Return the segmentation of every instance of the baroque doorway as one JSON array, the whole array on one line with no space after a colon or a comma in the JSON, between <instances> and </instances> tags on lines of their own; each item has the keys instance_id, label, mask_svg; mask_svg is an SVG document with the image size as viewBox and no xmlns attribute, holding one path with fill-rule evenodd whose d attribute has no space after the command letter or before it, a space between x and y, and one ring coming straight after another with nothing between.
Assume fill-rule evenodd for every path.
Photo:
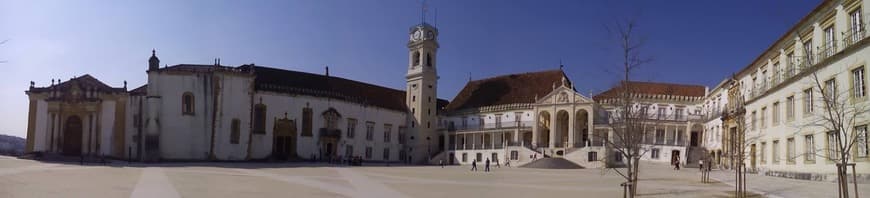
<instances>
[{"instance_id":1,"label":"baroque doorway","mask_svg":"<svg viewBox=\"0 0 870 198\"><path fill-rule=\"evenodd\" d=\"M69 116L66 121L64 130L63 149L63 155L81 155L82 145L82 132L83 128L82 121L79 116Z\"/></svg>"},{"instance_id":2,"label":"baroque doorway","mask_svg":"<svg viewBox=\"0 0 870 198\"><path fill-rule=\"evenodd\" d=\"M293 159L297 158L296 147L297 142L296 133L296 129L295 122L286 118L282 118L275 121L274 127L273 140L273 145L272 152L273 158L280 160L286 160Z\"/></svg>"}]
</instances>

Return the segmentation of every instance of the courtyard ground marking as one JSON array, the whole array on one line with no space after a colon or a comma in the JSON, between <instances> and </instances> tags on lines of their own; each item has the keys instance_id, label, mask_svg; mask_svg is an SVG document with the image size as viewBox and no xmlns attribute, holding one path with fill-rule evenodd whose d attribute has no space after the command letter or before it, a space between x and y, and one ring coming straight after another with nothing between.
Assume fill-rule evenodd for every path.
<instances>
[{"instance_id":1,"label":"courtyard ground marking","mask_svg":"<svg viewBox=\"0 0 870 198\"><path fill-rule=\"evenodd\" d=\"M181 197L161 168L155 167L145 168L142 172L139 180L131 194L130 198L148 198L152 197L171 198L177 198Z\"/></svg>"},{"instance_id":2,"label":"courtyard ground marking","mask_svg":"<svg viewBox=\"0 0 870 198\"><path fill-rule=\"evenodd\" d=\"M508 186L512 187L533 188L538 189L561 190L573 191L590 190L596 190L599 188L571 187L561 187L541 185L532 185L511 183L497 182L476 182L462 181L446 180L430 179L418 178L399 176L390 175L378 173L364 173L368 175L388 178L405 180L406 182L389 182L392 183L405 183L408 181L420 183L450 184L459 185L469 185L484 186L499 187Z\"/></svg>"},{"instance_id":3,"label":"courtyard ground marking","mask_svg":"<svg viewBox=\"0 0 870 198\"><path fill-rule=\"evenodd\" d=\"M407 196L375 180L371 179L364 175L356 172L356 171L350 168L333 168L345 179L355 188L357 193L354 197L369 197L374 198L387 197L396 198L403 197L407 197Z\"/></svg>"},{"instance_id":4,"label":"courtyard ground marking","mask_svg":"<svg viewBox=\"0 0 870 198\"><path fill-rule=\"evenodd\" d=\"M43 170L60 166L61 165L55 164L42 164L38 165L33 165L15 168L12 168L0 169L0 176L5 175L17 174L19 173L26 172Z\"/></svg>"},{"instance_id":5,"label":"courtyard ground marking","mask_svg":"<svg viewBox=\"0 0 870 198\"><path fill-rule=\"evenodd\" d=\"M356 193L354 190L345 187L341 187L336 185L323 182L307 178L303 176L290 176L271 173L266 172L257 170L243 169L237 169L237 171L249 174L249 175L263 177L285 182L288 183L303 185L312 187L349 197L355 197Z\"/></svg>"}]
</instances>

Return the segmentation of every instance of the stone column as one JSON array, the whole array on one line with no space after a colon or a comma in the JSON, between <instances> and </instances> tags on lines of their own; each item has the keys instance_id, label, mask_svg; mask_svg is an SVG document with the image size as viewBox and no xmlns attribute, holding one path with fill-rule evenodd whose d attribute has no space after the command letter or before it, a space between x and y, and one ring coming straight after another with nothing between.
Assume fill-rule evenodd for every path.
<instances>
[{"instance_id":1,"label":"stone column","mask_svg":"<svg viewBox=\"0 0 870 198\"><path fill-rule=\"evenodd\" d=\"M562 146L566 148L570 148L574 147L575 136L576 130L576 125L575 121L576 117L576 112L572 112L575 111L577 110L573 110L573 111L569 112L568 119L568 131L567 129L568 134L568 138L567 145Z\"/></svg>"},{"instance_id":2,"label":"stone column","mask_svg":"<svg viewBox=\"0 0 870 198\"><path fill-rule=\"evenodd\" d=\"M540 122L540 116L536 106L534 109L534 114L535 112L533 119L532 134L531 143L533 148L537 146L538 139L540 127L539 128Z\"/></svg>"},{"instance_id":3,"label":"stone column","mask_svg":"<svg viewBox=\"0 0 870 198\"><path fill-rule=\"evenodd\" d=\"M555 131L557 130L556 127L556 122L558 119L558 113L553 114L555 115L551 115L550 123L549 136L548 141L549 139L549 143L548 147L550 148L554 148L555 146Z\"/></svg>"}]
</instances>

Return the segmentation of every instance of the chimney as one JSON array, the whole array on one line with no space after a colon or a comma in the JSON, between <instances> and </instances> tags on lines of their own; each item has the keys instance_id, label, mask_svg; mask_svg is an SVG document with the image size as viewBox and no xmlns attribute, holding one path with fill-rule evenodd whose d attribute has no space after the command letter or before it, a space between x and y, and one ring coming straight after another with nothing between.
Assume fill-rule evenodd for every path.
<instances>
[{"instance_id":1,"label":"chimney","mask_svg":"<svg viewBox=\"0 0 870 198\"><path fill-rule=\"evenodd\" d=\"M325 74L328 78L329 76L329 69L328 65L326 66L325 67Z\"/></svg>"}]
</instances>

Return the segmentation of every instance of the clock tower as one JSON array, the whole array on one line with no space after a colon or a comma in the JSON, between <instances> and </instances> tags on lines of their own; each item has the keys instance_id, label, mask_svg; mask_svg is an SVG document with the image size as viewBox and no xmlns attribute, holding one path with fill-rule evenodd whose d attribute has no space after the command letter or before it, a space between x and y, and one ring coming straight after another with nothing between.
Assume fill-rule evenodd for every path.
<instances>
[{"instance_id":1,"label":"clock tower","mask_svg":"<svg viewBox=\"0 0 870 198\"><path fill-rule=\"evenodd\" d=\"M438 29L424 22L410 28L409 33L410 38L407 46L409 50L409 62L408 71L406 77L407 82L406 93L406 103L409 115L407 140L408 146L409 159L405 159L413 163L427 163L429 158L440 152L437 129L438 129L437 100L437 63L436 59L439 46L437 41Z\"/></svg>"}]
</instances>

